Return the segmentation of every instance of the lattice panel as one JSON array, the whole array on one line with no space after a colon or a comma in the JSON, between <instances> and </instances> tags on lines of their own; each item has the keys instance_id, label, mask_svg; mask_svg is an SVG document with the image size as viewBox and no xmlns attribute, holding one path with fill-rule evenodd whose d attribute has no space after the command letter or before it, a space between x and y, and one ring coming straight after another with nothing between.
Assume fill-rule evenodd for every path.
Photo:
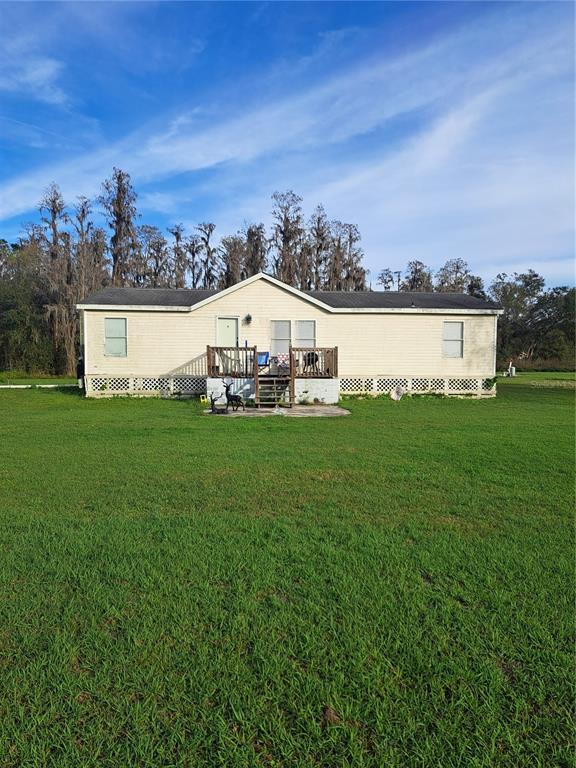
<instances>
[{"instance_id":1,"label":"lattice panel","mask_svg":"<svg viewBox=\"0 0 576 768\"><path fill-rule=\"evenodd\" d=\"M104 390L106 388L107 380L104 378L92 378L87 380L88 388L90 391L97 392Z\"/></svg>"},{"instance_id":2,"label":"lattice panel","mask_svg":"<svg viewBox=\"0 0 576 768\"><path fill-rule=\"evenodd\" d=\"M483 379L482 382L482 391L485 392L495 392L496 390L493 379Z\"/></svg>"},{"instance_id":3,"label":"lattice panel","mask_svg":"<svg viewBox=\"0 0 576 768\"><path fill-rule=\"evenodd\" d=\"M129 387L129 379L124 377L120 378L106 378L106 390L112 393L116 393L127 392Z\"/></svg>"},{"instance_id":4,"label":"lattice panel","mask_svg":"<svg viewBox=\"0 0 576 768\"><path fill-rule=\"evenodd\" d=\"M424 393L430 391L430 380L422 378L413 378L411 384L411 391L415 393Z\"/></svg>"},{"instance_id":5,"label":"lattice panel","mask_svg":"<svg viewBox=\"0 0 576 768\"><path fill-rule=\"evenodd\" d=\"M399 386L405 389L409 388L408 387L408 380L405 378L380 378L377 380L377 384L376 388L378 392L389 392Z\"/></svg>"},{"instance_id":6,"label":"lattice panel","mask_svg":"<svg viewBox=\"0 0 576 768\"><path fill-rule=\"evenodd\" d=\"M151 392L162 391L168 391L170 387L170 380L167 378L143 378L135 382L135 391Z\"/></svg>"},{"instance_id":7,"label":"lattice panel","mask_svg":"<svg viewBox=\"0 0 576 768\"><path fill-rule=\"evenodd\" d=\"M188 377L184 378L179 377L174 379L173 388L175 392L180 392L184 394L202 394L206 393L206 378L198 377Z\"/></svg>"},{"instance_id":8,"label":"lattice panel","mask_svg":"<svg viewBox=\"0 0 576 768\"><path fill-rule=\"evenodd\" d=\"M439 378L430 379L430 391L438 393L444 391L444 379Z\"/></svg>"},{"instance_id":9,"label":"lattice panel","mask_svg":"<svg viewBox=\"0 0 576 768\"><path fill-rule=\"evenodd\" d=\"M478 392L478 383L477 379L449 379L449 392Z\"/></svg>"},{"instance_id":10,"label":"lattice panel","mask_svg":"<svg viewBox=\"0 0 576 768\"><path fill-rule=\"evenodd\" d=\"M340 381L340 391L343 393L356 394L360 394L372 391L373 379L355 378L342 378Z\"/></svg>"}]
</instances>

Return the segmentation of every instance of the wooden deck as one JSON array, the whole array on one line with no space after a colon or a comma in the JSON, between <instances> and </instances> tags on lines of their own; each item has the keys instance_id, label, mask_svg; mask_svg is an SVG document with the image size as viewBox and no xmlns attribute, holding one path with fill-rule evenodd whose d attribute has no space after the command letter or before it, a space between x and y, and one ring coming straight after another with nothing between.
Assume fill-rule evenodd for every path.
<instances>
[{"instance_id":1,"label":"wooden deck","mask_svg":"<svg viewBox=\"0 0 576 768\"><path fill-rule=\"evenodd\" d=\"M300 378L335 378L338 374L338 347L289 347L289 354L269 356L265 363L259 356L257 347L227 347L207 346L207 369L208 377L254 379L256 406L274 406L281 403L290 407L295 403L295 379Z\"/></svg>"}]
</instances>

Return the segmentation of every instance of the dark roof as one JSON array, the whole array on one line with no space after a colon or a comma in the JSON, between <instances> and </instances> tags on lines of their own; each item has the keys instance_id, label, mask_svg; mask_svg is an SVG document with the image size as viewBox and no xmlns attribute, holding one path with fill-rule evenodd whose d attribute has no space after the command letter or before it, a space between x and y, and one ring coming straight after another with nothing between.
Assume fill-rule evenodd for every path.
<instances>
[{"instance_id":1,"label":"dark roof","mask_svg":"<svg viewBox=\"0 0 576 768\"><path fill-rule=\"evenodd\" d=\"M138 288L125 288L109 287L91 294L80 303L86 305L98 305L155 306L181 306L191 306L217 293L217 290L190 289Z\"/></svg>"},{"instance_id":2,"label":"dark roof","mask_svg":"<svg viewBox=\"0 0 576 768\"><path fill-rule=\"evenodd\" d=\"M430 309L499 309L500 306L492 302L461 293L372 291L308 291L309 295L335 308L349 308L366 309L370 308L385 309L413 308Z\"/></svg>"},{"instance_id":3,"label":"dark roof","mask_svg":"<svg viewBox=\"0 0 576 768\"><path fill-rule=\"evenodd\" d=\"M378 291L307 291L306 294L334 308L371 309L396 309L409 308L432 309L464 309L491 310L501 308L497 304L464 294ZM86 305L188 307L192 306L218 293L218 290L146 288L111 288L105 288L90 295L80 303Z\"/></svg>"}]
</instances>

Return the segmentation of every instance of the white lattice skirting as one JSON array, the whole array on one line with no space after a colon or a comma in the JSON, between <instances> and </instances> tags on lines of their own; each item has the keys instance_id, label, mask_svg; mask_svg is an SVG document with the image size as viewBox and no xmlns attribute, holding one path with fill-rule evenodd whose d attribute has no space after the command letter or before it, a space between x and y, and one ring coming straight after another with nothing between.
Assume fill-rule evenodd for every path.
<instances>
[{"instance_id":1,"label":"white lattice skirting","mask_svg":"<svg viewBox=\"0 0 576 768\"><path fill-rule=\"evenodd\" d=\"M450 396L464 395L482 397L492 397L496 395L496 389L491 379L479 377L458 378L374 376L372 377L341 377L340 382L340 395L353 394L359 394L376 395L387 394L397 387L402 387L408 394L438 394Z\"/></svg>"},{"instance_id":2,"label":"white lattice skirting","mask_svg":"<svg viewBox=\"0 0 576 768\"><path fill-rule=\"evenodd\" d=\"M459 378L374 376L370 377L341 377L339 383L340 395L364 394L373 396L387 394L400 385L408 394L438 394L450 396L463 396L492 397L496 395L496 388L491 379L479 377ZM98 375L87 375L85 379L86 393L89 397L131 396L155 396L168 397L207 394L207 378L203 376L172 375L159 377L108 376ZM303 382L309 387L314 380L307 380Z\"/></svg>"},{"instance_id":3,"label":"white lattice skirting","mask_svg":"<svg viewBox=\"0 0 576 768\"><path fill-rule=\"evenodd\" d=\"M180 376L146 377L89 375L85 377L86 396L97 397L124 396L160 396L167 397L183 395L198 395L206 393L206 377L198 376Z\"/></svg>"}]
</instances>

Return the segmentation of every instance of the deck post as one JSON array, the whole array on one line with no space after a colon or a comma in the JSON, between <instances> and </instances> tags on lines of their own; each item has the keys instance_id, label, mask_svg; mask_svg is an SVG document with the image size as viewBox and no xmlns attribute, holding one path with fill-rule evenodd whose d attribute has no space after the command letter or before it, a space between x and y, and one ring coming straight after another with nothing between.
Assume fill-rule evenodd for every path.
<instances>
[{"instance_id":1,"label":"deck post","mask_svg":"<svg viewBox=\"0 0 576 768\"><path fill-rule=\"evenodd\" d=\"M338 348L337 346L333 348L333 377L336 378L338 377Z\"/></svg>"},{"instance_id":2,"label":"deck post","mask_svg":"<svg viewBox=\"0 0 576 768\"><path fill-rule=\"evenodd\" d=\"M255 403L258 408L259 404L259 376L258 357L257 346L254 346L253 359L253 373L254 379L255 399Z\"/></svg>"},{"instance_id":3,"label":"deck post","mask_svg":"<svg viewBox=\"0 0 576 768\"><path fill-rule=\"evenodd\" d=\"M289 405L291 408L295 401L295 375L296 371L295 358L293 348L291 344L289 347L290 377L289 384Z\"/></svg>"}]
</instances>

